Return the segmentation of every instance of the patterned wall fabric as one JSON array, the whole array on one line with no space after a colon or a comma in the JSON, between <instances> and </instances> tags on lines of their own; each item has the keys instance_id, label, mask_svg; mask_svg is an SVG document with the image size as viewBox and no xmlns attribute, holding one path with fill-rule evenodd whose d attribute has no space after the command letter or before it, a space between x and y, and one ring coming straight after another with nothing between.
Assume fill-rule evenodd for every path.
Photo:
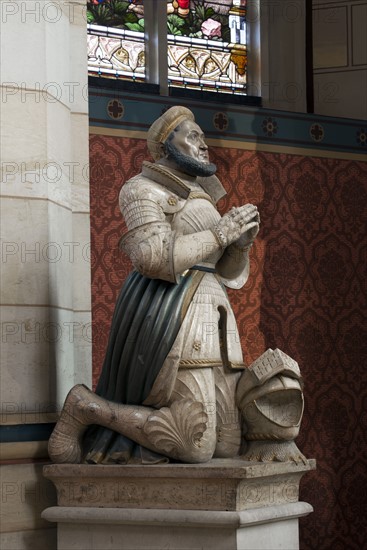
<instances>
[{"instance_id":1,"label":"patterned wall fabric","mask_svg":"<svg viewBox=\"0 0 367 550\"><path fill-rule=\"evenodd\" d=\"M350 549L361 550L365 543L367 468L366 443L367 435L367 394L366 361L367 353L366 300L366 254L367 166L361 162L214 147L210 155L229 194L218 204L222 213L231 206L249 202L255 203L261 212L262 228L251 254L251 276L243 290L229 293L238 321L245 361L248 365L269 347L279 347L299 362L304 377L306 407L298 445L307 457L317 459L317 470L306 475L301 485L301 498L314 506L315 512L301 521L301 546L303 550ZM130 269L129 261L118 251L118 241L124 228L118 206L118 193L123 182L140 171L141 162L148 157L144 140L91 135L91 182L93 330L93 370L95 383L102 364L114 303L121 284Z\"/></svg>"}]
</instances>

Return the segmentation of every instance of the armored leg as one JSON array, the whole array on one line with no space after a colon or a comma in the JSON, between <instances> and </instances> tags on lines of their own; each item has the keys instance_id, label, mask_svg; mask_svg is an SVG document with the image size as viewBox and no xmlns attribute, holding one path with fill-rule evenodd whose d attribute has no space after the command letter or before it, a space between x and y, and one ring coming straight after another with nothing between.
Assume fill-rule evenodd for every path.
<instances>
[{"instance_id":1,"label":"armored leg","mask_svg":"<svg viewBox=\"0 0 367 550\"><path fill-rule=\"evenodd\" d=\"M81 440L87 426L91 424L96 424L107 427L128 437L143 446L153 451L184 462L205 462L212 457L215 445L215 440L205 405L201 402L188 396L183 396L173 400L169 407L163 407L157 411L148 407L118 404L101 398L82 385L77 385L69 393L59 420L51 436L49 443L49 453L52 460L57 463L69 462L80 463L82 459L81 446Z\"/></svg>"},{"instance_id":2,"label":"armored leg","mask_svg":"<svg viewBox=\"0 0 367 550\"><path fill-rule=\"evenodd\" d=\"M214 456L220 458L233 458L239 454L241 443L241 423L240 412L235 402L235 397L236 389L241 373L222 367L217 367L213 369L215 381L216 407L217 429L217 434L216 447Z\"/></svg>"}]
</instances>

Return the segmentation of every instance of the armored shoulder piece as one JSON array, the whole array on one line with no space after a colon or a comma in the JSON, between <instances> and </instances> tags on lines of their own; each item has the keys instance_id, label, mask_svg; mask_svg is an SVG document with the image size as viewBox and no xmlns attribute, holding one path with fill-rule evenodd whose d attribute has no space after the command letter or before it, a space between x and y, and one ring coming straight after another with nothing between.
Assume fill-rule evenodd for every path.
<instances>
[{"instance_id":1,"label":"armored shoulder piece","mask_svg":"<svg viewBox=\"0 0 367 550\"><path fill-rule=\"evenodd\" d=\"M141 175L138 175L127 182L121 189L119 202L121 211L129 231L143 225L151 223L165 221L165 214L174 214L183 208L185 201L172 192L157 183L152 181Z\"/></svg>"},{"instance_id":2,"label":"armored shoulder piece","mask_svg":"<svg viewBox=\"0 0 367 550\"><path fill-rule=\"evenodd\" d=\"M174 194L157 183L140 174L127 182L123 187L120 193L120 208L126 223L128 231L121 239L120 244L123 250L127 253L136 269L142 274L151 278L159 278L173 282L176 281L173 265L172 252L174 237L169 221L167 221L166 216L175 213L183 207L185 202Z\"/></svg>"}]
</instances>

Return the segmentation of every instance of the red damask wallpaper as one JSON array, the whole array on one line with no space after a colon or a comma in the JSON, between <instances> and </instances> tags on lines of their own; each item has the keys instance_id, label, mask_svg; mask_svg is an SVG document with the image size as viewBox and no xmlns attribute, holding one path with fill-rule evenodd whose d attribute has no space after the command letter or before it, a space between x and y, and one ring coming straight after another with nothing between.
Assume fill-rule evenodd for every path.
<instances>
[{"instance_id":1,"label":"red damask wallpaper","mask_svg":"<svg viewBox=\"0 0 367 550\"><path fill-rule=\"evenodd\" d=\"M366 299L366 251L367 169L365 164L351 161L224 148L211 148L211 158L218 165L219 175L228 191L228 197L218 205L223 212L231 206L249 202L257 204L261 213L262 228L251 254L251 276L243 290L229 294L238 320L245 360L248 364L269 347L279 347L299 362L305 381L305 412L301 432L297 444L307 457L317 459L318 469L304 477L301 487L301 498L314 506L314 513L301 521L301 549L306 550L341 550L366 548L367 431L367 381L365 360L367 356ZM93 321L93 370L95 383L102 364L114 303L122 282L130 269L128 261L118 250L118 242L124 227L118 207L118 195L122 183L140 171L141 162L148 156L144 140L92 135L90 144L91 160L92 279Z\"/></svg>"}]
</instances>

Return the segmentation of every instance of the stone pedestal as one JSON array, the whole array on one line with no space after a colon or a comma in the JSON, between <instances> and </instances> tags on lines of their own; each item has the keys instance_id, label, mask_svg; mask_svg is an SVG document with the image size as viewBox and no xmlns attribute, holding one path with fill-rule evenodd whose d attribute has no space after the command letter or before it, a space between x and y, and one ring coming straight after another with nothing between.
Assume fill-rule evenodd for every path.
<instances>
[{"instance_id":1,"label":"stone pedestal","mask_svg":"<svg viewBox=\"0 0 367 550\"><path fill-rule=\"evenodd\" d=\"M239 460L225 460L215 459L206 464L194 465L183 464L110 466L98 465L49 465L44 468L44 475L56 485L58 497L58 506L45 509L42 518L58 523L58 550L121 550L160 550L167 547L173 550L215 550L298 549L298 518L309 514L312 510L312 505L298 501L300 479L306 472L315 468L315 460L309 460L306 464L298 465L291 463L252 463Z\"/></svg>"}]
</instances>

